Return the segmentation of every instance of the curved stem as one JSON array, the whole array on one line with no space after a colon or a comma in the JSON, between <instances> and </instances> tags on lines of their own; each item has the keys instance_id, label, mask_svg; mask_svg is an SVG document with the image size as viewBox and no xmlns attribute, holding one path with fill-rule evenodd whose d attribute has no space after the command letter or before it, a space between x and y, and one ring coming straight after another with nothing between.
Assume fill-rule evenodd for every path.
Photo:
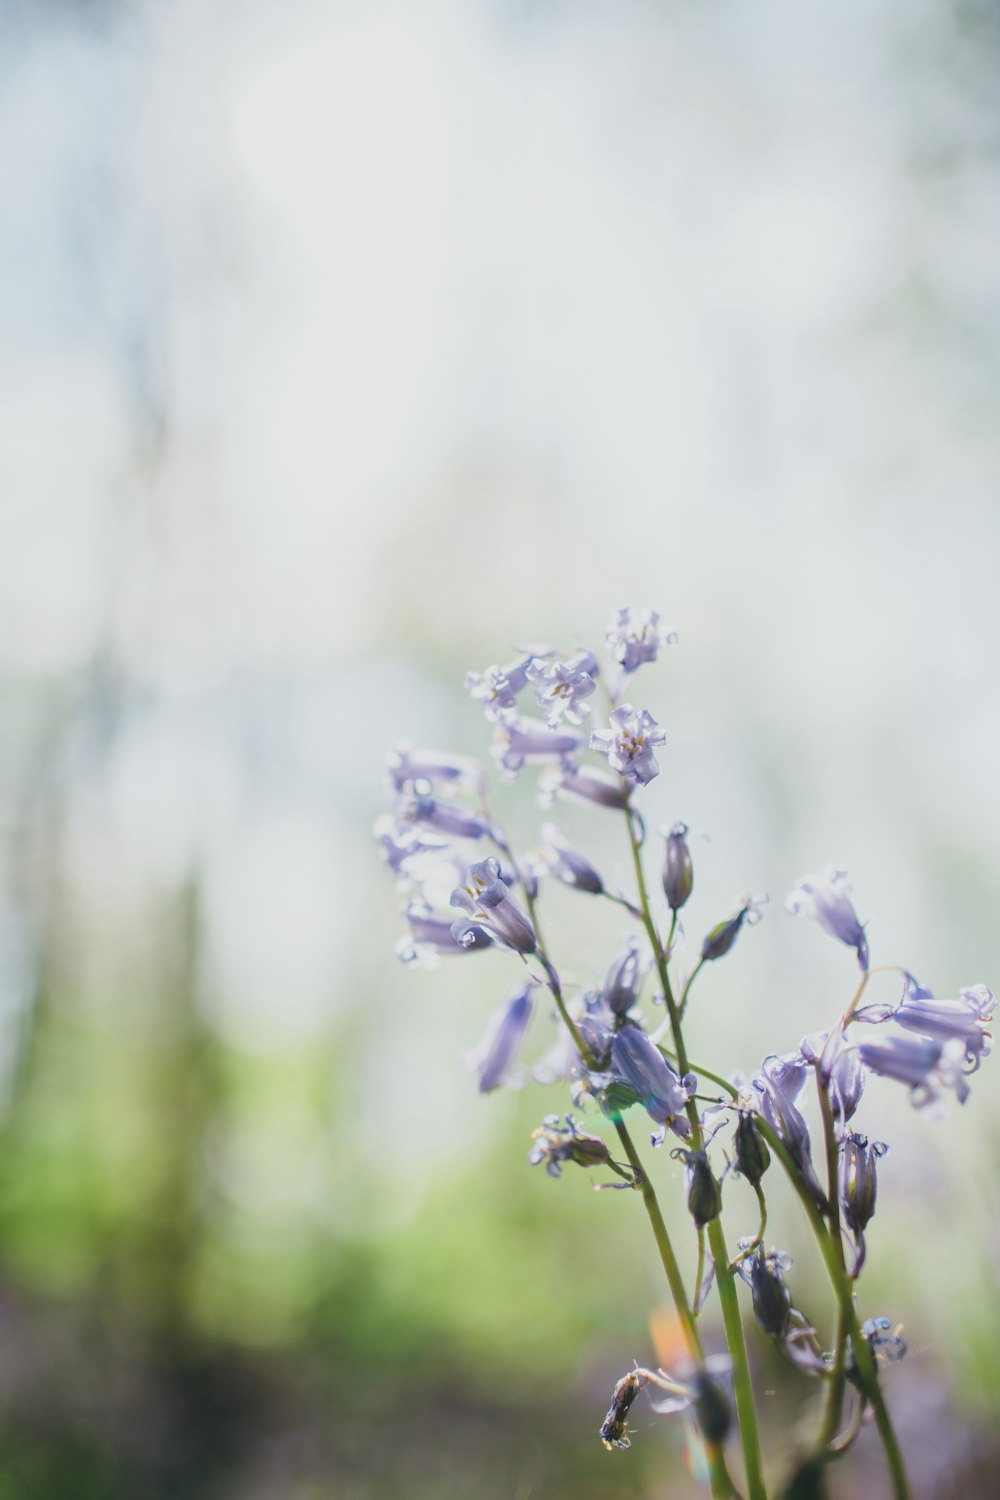
<instances>
[{"instance_id":1,"label":"curved stem","mask_svg":"<svg viewBox=\"0 0 1000 1500\"><path fill-rule=\"evenodd\" d=\"M743 1326L721 1218L717 1217L708 1224L708 1239L716 1270L716 1278L728 1350L732 1366L734 1393L747 1482L749 1500L766 1500L757 1416ZM661 946L652 915L632 808L626 803L625 814L642 917L654 955L668 1013L679 1070L682 1076L690 1072L678 1007L672 991L665 952ZM694 1149L703 1150L703 1136L696 1103L689 1099L686 1110Z\"/></svg>"},{"instance_id":2,"label":"curved stem","mask_svg":"<svg viewBox=\"0 0 1000 1500\"><path fill-rule=\"evenodd\" d=\"M757 1127L782 1165L801 1203L817 1241L839 1304L866 1400L871 1404L889 1468L895 1500L910 1500L910 1491L901 1453L879 1382L875 1361L867 1341L861 1331L853 1299L851 1283L842 1268L826 1225L803 1182L800 1174L780 1137L766 1121L757 1116Z\"/></svg>"},{"instance_id":3,"label":"curved stem","mask_svg":"<svg viewBox=\"0 0 1000 1500\"><path fill-rule=\"evenodd\" d=\"M694 982L701 970L705 961L703 958L699 958L695 966L684 985L680 998L679 1007L679 1013L682 1020L686 1012L688 996Z\"/></svg>"}]
</instances>

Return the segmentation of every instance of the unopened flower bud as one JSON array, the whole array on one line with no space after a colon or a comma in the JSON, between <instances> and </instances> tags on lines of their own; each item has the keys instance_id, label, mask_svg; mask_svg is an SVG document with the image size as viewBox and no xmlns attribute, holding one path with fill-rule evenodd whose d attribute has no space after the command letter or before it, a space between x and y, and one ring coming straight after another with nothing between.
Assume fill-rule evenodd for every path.
<instances>
[{"instance_id":1,"label":"unopened flower bud","mask_svg":"<svg viewBox=\"0 0 1000 1500\"><path fill-rule=\"evenodd\" d=\"M674 912L683 907L691 895L693 884L693 865L687 841L688 827L682 822L676 822L666 836L662 882L668 906Z\"/></svg>"},{"instance_id":2,"label":"unopened flower bud","mask_svg":"<svg viewBox=\"0 0 1000 1500\"><path fill-rule=\"evenodd\" d=\"M754 925L761 920L761 909L768 898L747 896L742 900L738 909L731 917L713 927L703 940L701 956L703 962L714 961L727 955L732 948L744 924Z\"/></svg>"},{"instance_id":3,"label":"unopened flower bud","mask_svg":"<svg viewBox=\"0 0 1000 1500\"><path fill-rule=\"evenodd\" d=\"M748 1255L738 1263L737 1268L742 1278L750 1285L754 1312L758 1322L765 1332L779 1338L784 1335L788 1327L791 1309L791 1297L783 1279L783 1269L791 1260L781 1252L771 1252Z\"/></svg>"},{"instance_id":4,"label":"unopened flower bud","mask_svg":"<svg viewBox=\"0 0 1000 1500\"><path fill-rule=\"evenodd\" d=\"M751 1114L741 1114L736 1129L734 1138L736 1170L750 1182L757 1186L770 1164L770 1152L766 1142L758 1129L755 1117Z\"/></svg>"},{"instance_id":5,"label":"unopened flower bud","mask_svg":"<svg viewBox=\"0 0 1000 1500\"><path fill-rule=\"evenodd\" d=\"M697 1228L701 1229L721 1213L722 1202L720 1185L712 1172L706 1152L678 1148L670 1154L677 1159L683 1160L687 1168L688 1182L687 1205Z\"/></svg>"}]
</instances>

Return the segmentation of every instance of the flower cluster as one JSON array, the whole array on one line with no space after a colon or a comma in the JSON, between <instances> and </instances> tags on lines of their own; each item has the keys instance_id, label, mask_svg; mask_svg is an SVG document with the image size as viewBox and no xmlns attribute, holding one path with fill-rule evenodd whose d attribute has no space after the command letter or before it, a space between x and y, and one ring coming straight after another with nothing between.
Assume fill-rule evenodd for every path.
<instances>
[{"instance_id":1,"label":"flower cluster","mask_svg":"<svg viewBox=\"0 0 1000 1500\"><path fill-rule=\"evenodd\" d=\"M547 1113L532 1136L528 1160L556 1179L570 1166L610 1172L620 1188L641 1190L691 1356L677 1374L636 1367L617 1382L599 1437L608 1450L630 1447L628 1412L642 1392L657 1412L685 1412L702 1444L714 1494L731 1494L723 1449L732 1424L731 1388L742 1389L739 1429L751 1500L765 1496L745 1345L730 1326L739 1279L756 1324L802 1374L827 1385L831 1418L796 1472L813 1474L847 1450L866 1419L875 1417L900 1498L906 1487L879 1384L881 1368L900 1359L906 1347L888 1319L854 1314L887 1144L854 1124L873 1076L905 1085L916 1108L938 1110L949 1093L961 1104L992 1043L993 993L980 983L940 1000L903 967L898 999L872 999L888 967L871 968L868 934L855 909L846 872L835 865L799 880L785 902L854 953L861 976L840 1014L826 1030L803 1037L795 1050L766 1052L754 1072L728 1080L690 1059L683 1027L699 974L732 954L743 932L760 922L767 897L744 895L694 943L694 965L683 975L677 966L696 883L688 825L678 819L660 828L660 897L648 894L646 822L637 806L660 771L656 755L668 738L647 707L635 707L637 674L677 639L652 610L617 610L605 634L605 660L583 646L565 654L548 645L523 648L506 663L468 673L465 686L485 714L501 779L538 767L537 799L546 808L565 798L588 805L595 817L622 819L637 873L634 896L624 895L554 821L542 824L540 847L518 853L491 811L488 774L474 759L397 744L386 760L393 809L375 827L381 858L404 899L399 955L407 964L494 950L513 968L513 981L469 1062L482 1093L534 1083L566 1089L573 1104L616 1132L617 1147L567 1114ZM792 1302L786 1252L763 1247L767 1210L763 1179L777 1164L798 1196L833 1280L839 1320L834 1349L822 1349L812 1320ZM588 982L565 982L543 935L542 916L553 884L615 908L634 928ZM685 1290L671 1238L650 1171L642 1165L629 1129L630 1111L646 1112L654 1149L672 1135L699 1265L693 1291ZM706 1357L696 1320L714 1283L726 1300L727 1357ZM746 1214L748 1200L757 1232L739 1239L735 1259L727 1249L722 1215ZM558 1028L527 1061L528 1043L552 1018ZM847 1389L855 1393L855 1412L842 1433L837 1428ZM598 698L606 700L607 721L581 733L584 721L599 719ZM731 1193L730 1173L748 1185Z\"/></svg>"}]
</instances>

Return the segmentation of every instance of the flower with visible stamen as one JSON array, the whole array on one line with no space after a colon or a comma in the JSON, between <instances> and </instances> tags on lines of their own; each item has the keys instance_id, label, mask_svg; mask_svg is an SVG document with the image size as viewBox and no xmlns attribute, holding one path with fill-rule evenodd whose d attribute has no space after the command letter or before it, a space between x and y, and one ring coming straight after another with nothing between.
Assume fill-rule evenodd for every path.
<instances>
[{"instance_id":1,"label":"flower with visible stamen","mask_svg":"<svg viewBox=\"0 0 1000 1500\"><path fill-rule=\"evenodd\" d=\"M566 662L536 658L527 666L526 678L534 687L537 706L544 714L548 727L556 727L562 718L573 724L581 724L591 710L588 700L596 690L599 667L595 657L585 650Z\"/></svg>"},{"instance_id":2,"label":"flower with visible stamen","mask_svg":"<svg viewBox=\"0 0 1000 1500\"><path fill-rule=\"evenodd\" d=\"M505 780L513 779L527 762L545 762L564 757L579 749L582 744L581 736L570 731L550 728L541 721L510 714L500 719L497 723L491 751Z\"/></svg>"},{"instance_id":3,"label":"flower with visible stamen","mask_svg":"<svg viewBox=\"0 0 1000 1500\"><path fill-rule=\"evenodd\" d=\"M547 658L554 654L552 648L543 645L524 649L519 656L505 666L491 665L482 672L469 671L465 679L465 688L482 707L488 719L495 719L516 708L517 696L526 686L528 669L534 660Z\"/></svg>"},{"instance_id":4,"label":"flower with visible stamen","mask_svg":"<svg viewBox=\"0 0 1000 1500\"><path fill-rule=\"evenodd\" d=\"M456 941L463 947L468 945L470 931L477 927L485 929L496 942L524 955L535 953L537 946L537 938L530 919L513 897L501 874L499 862L493 857L470 866L466 884L452 891L451 906L463 909L469 918L460 918L453 924L452 931Z\"/></svg>"},{"instance_id":5,"label":"flower with visible stamen","mask_svg":"<svg viewBox=\"0 0 1000 1500\"><path fill-rule=\"evenodd\" d=\"M533 991L536 984L532 981L513 992L494 1015L478 1048L469 1060L470 1066L478 1073L480 1094L490 1092L503 1085L509 1085L514 1081L512 1071L525 1037L534 1009Z\"/></svg>"},{"instance_id":6,"label":"flower with visible stamen","mask_svg":"<svg viewBox=\"0 0 1000 1500\"><path fill-rule=\"evenodd\" d=\"M851 887L845 870L831 866L821 873L804 877L786 899L786 909L793 914L802 912L816 920L828 934L856 950L859 964L863 971L869 968L868 947L864 929L859 920L849 896Z\"/></svg>"},{"instance_id":7,"label":"flower with visible stamen","mask_svg":"<svg viewBox=\"0 0 1000 1500\"><path fill-rule=\"evenodd\" d=\"M693 1073L680 1078L668 1064L662 1054L646 1034L635 1025L627 1024L616 1033L611 1044L611 1073L630 1087L646 1109L651 1118L664 1128L652 1138L655 1145L662 1144L666 1127L682 1138L690 1136L690 1125L684 1114L687 1102L697 1088L697 1081Z\"/></svg>"},{"instance_id":8,"label":"flower with visible stamen","mask_svg":"<svg viewBox=\"0 0 1000 1500\"><path fill-rule=\"evenodd\" d=\"M481 815L429 795L415 795L403 799L400 805L400 816L404 823L410 823L431 829L448 837L476 840L491 835L492 831L489 821Z\"/></svg>"},{"instance_id":9,"label":"flower with visible stamen","mask_svg":"<svg viewBox=\"0 0 1000 1500\"><path fill-rule=\"evenodd\" d=\"M546 769L539 778L538 793L540 803L544 806L551 806L558 796L566 796L616 810L622 810L627 804L627 790L620 778L613 779L594 768L577 766L567 757L559 766Z\"/></svg>"},{"instance_id":10,"label":"flower with visible stamen","mask_svg":"<svg viewBox=\"0 0 1000 1500\"><path fill-rule=\"evenodd\" d=\"M762 918L762 909L768 899L766 895L756 896L745 895L741 900L737 910L731 917L713 927L703 940L701 955L702 961L715 961L727 955L732 948L744 924L748 926L756 925Z\"/></svg>"},{"instance_id":11,"label":"flower with visible stamen","mask_svg":"<svg viewBox=\"0 0 1000 1500\"><path fill-rule=\"evenodd\" d=\"M415 750L405 742L399 742L386 754L386 765L391 789L397 793L409 790L424 790L423 784L442 789L476 793L482 792L487 784L484 769L471 758L445 752L426 750Z\"/></svg>"},{"instance_id":12,"label":"flower with visible stamen","mask_svg":"<svg viewBox=\"0 0 1000 1500\"><path fill-rule=\"evenodd\" d=\"M867 1138L857 1133L848 1133L842 1142L839 1178L839 1189L844 1221L855 1236L855 1257L850 1273L852 1279L859 1275L863 1267L866 1254L864 1231L875 1212L877 1189L876 1162L887 1154L888 1146L882 1142L869 1142Z\"/></svg>"},{"instance_id":13,"label":"flower with visible stamen","mask_svg":"<svg viewBox=\"0 0 1000 1500\"><path fill-rule=\"evenodd\" d=\"M588 893L598 895L604 891L604 883L600 874L580 852L568 841L560 828L555 823L545 823L541 831L546 847L545 856L538 863L541 871L550 873L567 885Z\"/></svg>"},{"instance_id":14,"label":"flower with visible stamen","mask_svg":"<svg viewBox=\"0 0 1000 1500\"><path fill-rule=\"evenodd\" d=\"M920 1110L938 1110L941 1092L946 1089L953 1089L960 1104L964 1104L970 1092L964 1074L966 1047L961 1037L946 1041L922 1036L892 1035L858 1043L857 1049L862 1062L875 1073L909 1086L911 1102Z\"/></svg>"},{"instance_id":15,"label":"flower with visible stamen","mask_svg":"<svg viewBox=\"0 0 1000 1500\"><path fill-rule=\"evenodd\" d=\"M648 966L638 942L633 936L629 941L625 952L613 961L606 974L603 991L604 1004L616 1016L624 1016L635 1006Z\"/></svg>"},{"instance_id":16,"label":"flower with visible stamen","mask_svg":"<svg viewBox=\"0 0 1000 1500\"><path fill-rule=\"evenodd\" d=\"M610 766L625 780L638 785L646 785L659 774L659 767L653 752L654 748L665 743L666 737L647 710L635 710L628 704L623 704L610 713L611 732L593 729L590 739L590 747L608 756Z\"/></svg>"},{"instance_id":17,"label":"flower with visible stamen","mask_svg":"<svg viewBox=\"0 0 1000 1500\"><path fill-rule=\"evenodd\" d=\"M630 674L642 664L655 661L661 646L676 644L678 636L675 630L661 625L659 614L654 610L627 607L617 610L605 635L605 640L613 658L620 666L624 674Z\"/></svg>"},{"instance_id":18,"label":"flower with visible stamen","mask_svg":"<svg viewBox=\"0 0 1000 1500\"><path fill-rule=\"evenodd\" d=\"M404 917L410 929L409 933L400 938L396 946L397 955L403 963L434 967L439 957L456 956L492 946L491 939L484 929L473 923L468 924L467 940L460 945L453 934L453 918L446 914L435 912L423 902L410 902L404 910Z\"/></svg>"}]
</instances>

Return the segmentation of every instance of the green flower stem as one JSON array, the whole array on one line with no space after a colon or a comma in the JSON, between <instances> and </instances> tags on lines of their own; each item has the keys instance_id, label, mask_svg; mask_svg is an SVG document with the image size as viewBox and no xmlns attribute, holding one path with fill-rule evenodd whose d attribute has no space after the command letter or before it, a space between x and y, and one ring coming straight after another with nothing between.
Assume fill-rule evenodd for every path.
<instances>
[{"instance_id":1,"label":"green flower stem","mask_svg":"<svg viewBox=\"0 0 1000 1500\"><path fill-rule=\"evenodd\" d=\"M830 1094L817 1073L817 1082L826 1151L830 1236L841 1271L846 1279L846 1266L840 1222L838 1169L839 1149L836 1137ZM838 1298L833 1348L834 1362L828 1386L826 1406L819 1439L820 1446L825 1449L836 1435L842 1419L846 1377L845 1363L846 1347L846 1331L842 1304Z\"/></svg>"},{"instance_id":2,"label":"green flower stem","mask_svg":"<svg viewBox=\"0 0 1000 1500\"><path fill-rule=\"evenodd\" d=\"M756 1408L738 1299L721 1220L717 1216L708 1226L709 1245L716 1268L716 1277L728 1350L732 1366L735 1401L746 1475L749 1500L766 1500ZM631 808L626 805L626 820L643 923L651 944L669 1015L679 1070L682 1076L690 1071L684 1041L680 1015L669 978L666 953L661 946L652 915L641 858L640 845ZM687 1110L695 1150L704 1150L703 1134L696 1104L689 1100Z\"/></svg>"},{"instance_id":3,"label":"green flower stem","mask_svg":"<svg viewBox=\"0 0 1000 1500\"><path fill-rule=\"evenodd\" d=\"M809 1194L797 1168L780 1138L770 1125L758 1116L757 1126L774 1154L780 1161L799 1198L817 1241L840 1307L846 1332L851 1342L855 1360L866 1398L873 1408L876 1424L889 1466L895 1500L910 1500L910 1491L901 1453L879 1382L875 1360L860 1327L853 1300L852 1285L842 1267L824 1220Z\"/></svg>"},{"instance_id":4,"label":"green flower stem","mask_svg":"<svg viewBox=\"0 0 1000 1500\"><path fill-rule=\"evenodd\" d=\"M704 960L700 957L684 985L680 998L679 1007L679 1014L682 1021L686 1012L689 993L695 980L700 972L704 964Z\"/></svg>"}]
</instances>

